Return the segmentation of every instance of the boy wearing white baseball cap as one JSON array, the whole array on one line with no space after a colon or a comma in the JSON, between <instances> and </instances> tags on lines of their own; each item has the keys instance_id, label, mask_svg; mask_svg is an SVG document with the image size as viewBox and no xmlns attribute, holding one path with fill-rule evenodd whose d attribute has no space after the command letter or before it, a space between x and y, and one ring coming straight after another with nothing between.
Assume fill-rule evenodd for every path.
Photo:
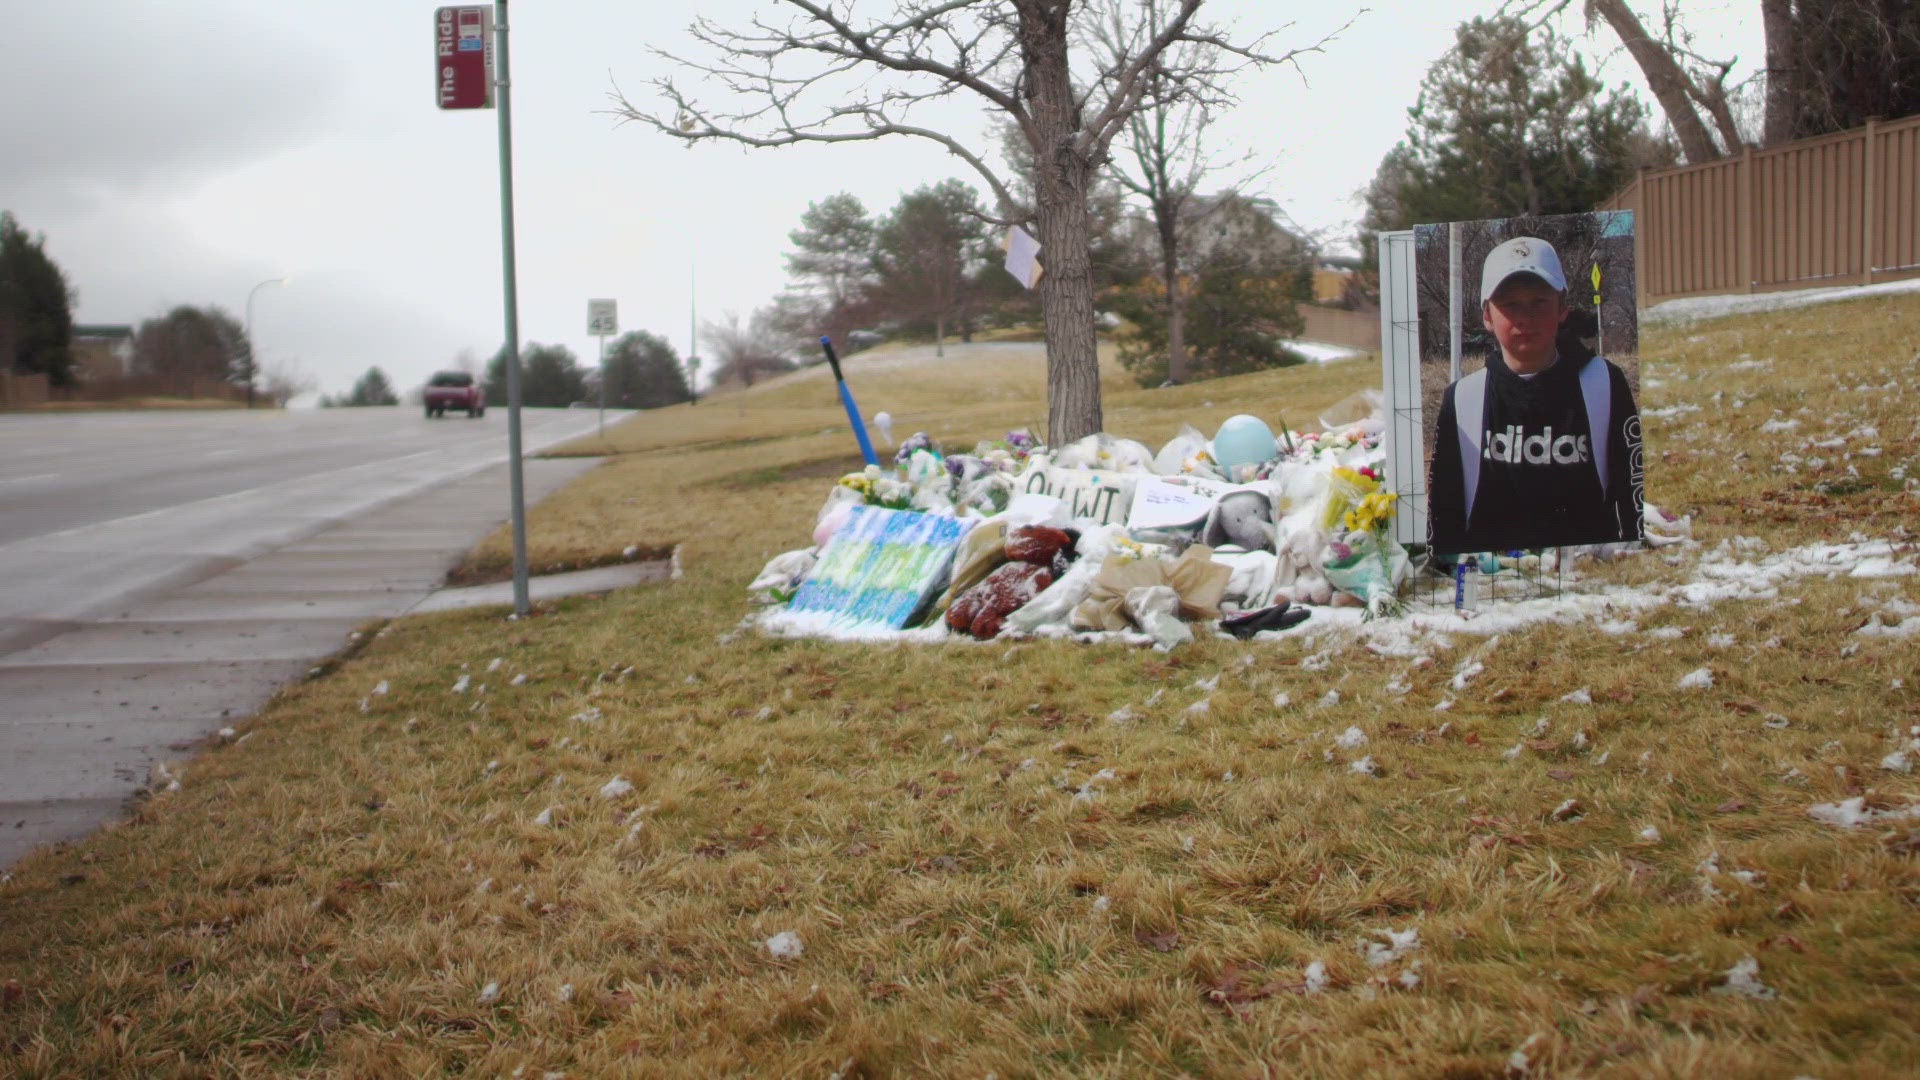
<instances>
[{"instance_id":1,"label":"boy wearing white baseball cap","mask_svg":"<svg viewBox=\"0 0 1920 1080\"><path fill-rule=\"evenodd\" d=\"M1537 237L1516 237L1497 246L1486 256L1481 279L1482 319L1500 346L1500 355L1448 387L1441 406L1428 486L1429 546L1444 560L1460 554L1641 540L1643 488L1639 420L1630 385L1621 370L1560 329L1570 310L1564 296L1566 280L1555 248Z\"/></svg>"}]
</instances>

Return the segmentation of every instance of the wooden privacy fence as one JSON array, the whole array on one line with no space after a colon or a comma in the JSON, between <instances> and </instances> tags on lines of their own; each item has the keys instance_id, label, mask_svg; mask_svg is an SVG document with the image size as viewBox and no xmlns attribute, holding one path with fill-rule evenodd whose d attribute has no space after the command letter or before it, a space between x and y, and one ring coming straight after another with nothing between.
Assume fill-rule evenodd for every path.
<instances>
[{"instance_id":1,"label":"wooden privacy fence","mask_svg":"<svg viewBox=\"0 0 1920 1080\"><path fill-rule=\"evenodd\" d=\"M1304 328L1299 337L1306 340L1344 346L1377 353L1381 342L1378 309L1354 311L1303 304L1296 306L1304 320Z\"/></svg>"},{"instance_id":2,"label":"wooden privacy fence","mask_svg":"<svg viewBox=\"0 0 1920 1080\"><path fill-rule=\"evenodd\" d=\"M13 373L0 368L0 409L14 409L34 407L45 403L49 396L48 378L42 374Z\"/></svg>"},{"instance_id":3,"label":"wooden privacy fence","mask_svg":"<svg viewBox=\"0 0 1920 1080\"><path fill-rule=\"evenodd\" d=\"M1920 275L1920 115L1742 154L1709 163L1643 174L1601 209L1630 209L1636 214L1636 266L1641 306L1677 297L1861 284Z\"/></svg>"}]
</instances>

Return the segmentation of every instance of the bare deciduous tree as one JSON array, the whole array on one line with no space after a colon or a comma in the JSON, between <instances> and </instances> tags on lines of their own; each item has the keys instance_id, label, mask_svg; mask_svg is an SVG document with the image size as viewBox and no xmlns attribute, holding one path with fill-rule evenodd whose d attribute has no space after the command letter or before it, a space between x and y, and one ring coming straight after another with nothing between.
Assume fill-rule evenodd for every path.
<instances>
[{"instance_id":1,"label":"bare deciduous tree","mask_svg":"<svg viewBox=\"0 0 1920 1080\"><path fill-rule=\"evenodd\" d=\"M857 19L851 0L779 0L787 20L756 17L742 28L698 18L690 33L711 54L700 58L661 54L712 81L744 105L707 107L668 77L654 81L666 104L662 112L637 108L616 90L617 113L685 141L726 140L759 147L868 140L899 135L931 140L967 163L987 182L999 206L998 224L1032 224L1046 269L1039 286L1048 349L1049 439L1060 444L1100 430L1102 423L1089 245L1088 194L1116 136L1136 112L1172 98L1211 97L1240 66L1291 63L1325 43L1277 53L1268 51L1269 34L1235 42L1224 30L1195 21L1203 0L1167 0L1160 19L1144 16L1135 0L895 0L885 16ZM915 122L916 111L932 101L971 94L1012 121L1038 164L1034 204L1024 208L981 153L953 134ZM1196 66L1175 66L1167 54L1186 42L1210 45L1212 58ZM1115 49L1094 46L1096 29L1118 27Z\"/></svg>"},{"instance_id":2,"label":"bare deciduous tree","mask_svg":"<svg viewBox=\"0 0 1920 1080\"><path fill-rule=\"evenodd\" d=\"M1707 162L1740 150L1742 143L1729 103L1726 82L1735 61L1706 58L1693 51L1674 0L1665 0L1661 13L1661 35L1655 37L1625 0L1582 0L1582 8L1589 26L1602 20L1611 28L1642 73L1689 163ZM1573 6L1574 0L1508 0L1499 10L1524 15L1536 28Z\"/></svg>"},{"instance_id":3,"label":"bare deciduous tree","mask_svg":"<svg viewBox=\"0 0 1920 1080\"><path fill-rule=\"evenodd\" d=\"M1236 162L1219 162L1204 149L1204 131L1217 112L1231 101L1219 86L1207 95L1182 96L1154 86L1147 103L1128 118L1119 138L1121 149L1110 164L1109 173L1122 187L1144 201L1158 247L1157 272L1161 284L1166 325L1167 381L1177 384L1189 381L1191 375L1185 330L1191 288L1186 282L1193 270L1184 258L1189 233L1214 209L1226 204L1224 199L1198 200L1193 198L1208 175L1248 160L1244 155ZM1153 82L1177 78L1180 71L1201 69L1219 61L1210 42L1184 42L1166 52L1144 77ZM1101 32L1099 43L1111 53L1119 50L1125 28L1116 21ZM1152 22L1162 21L1163 0L1142 0L1142 17ZM1228 190L1238 190L1250 177L1228 185Z\"/></svg>"},{"instance_id":4,"label":"bare deciduous tree","mask_svg":"<svg viewBox=\"0 0 1920 1080\"><path fill-rule=\"evenodd\" d=\"M703 322L699 335L715 365L710 386L716 391L735 382L750 388L755 382L794 370L797 365L784 351L782 337L773 325L769 312L759 312L743 326L737 313L727 312L721 320Z\"/></svg>"}]
</instances>

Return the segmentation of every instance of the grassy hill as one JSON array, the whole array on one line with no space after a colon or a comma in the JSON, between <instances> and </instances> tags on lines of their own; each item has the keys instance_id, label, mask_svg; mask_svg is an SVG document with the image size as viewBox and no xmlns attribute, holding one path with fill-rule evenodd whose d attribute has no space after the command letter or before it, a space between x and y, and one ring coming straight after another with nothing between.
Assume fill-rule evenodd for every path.
<instances>
[{"instance_id":1,"label":"grassy hill","mask_svg":"<svg viewBox=\"0 0 1920 1080\"><path fill-rule=\"evenodd\" d=\"M1920 586L1913 569L1920 300L1907 296L1649 331L1643 338L1649 498L1694 519L1698 545L1637 556L1593 573L1611 587L1668 590L1661 606L1487 638L1468 628L1386 649L1333 633L1269 646L1206 641L1173 653L1041 643L878 648L740 635L744 584L770 554L804 544L827 484L856 458L824 373L810 371L697 405L648 413L609 433L614 460L538 509L531 522L536 563L596 560L629 544L681 544L685 576L672 584L562 603L522 622L474 611L400 621L184 767L181 790L154 794L125 825L23 863L0 887L0 1073L40 1075L1125 1076L1906 1075L1920 1018L1920 820L1900 818L1920 789L1894 758L1920 718ZM959 443L1041 419L1037 353L984 348L937 363L906 353L862 355L849 366L862 406ZM1306 427L1320 411L1378 376L1364 359L1153 392L1108 387L1108 430L1149 443L1243 410ZM1886 815L1850 829L1809 816L1822 803ZM777 957L767 942L791 931L804 951ZM1695 583L1746 581L1738 600Z\"/></svg>"}]
</instances>

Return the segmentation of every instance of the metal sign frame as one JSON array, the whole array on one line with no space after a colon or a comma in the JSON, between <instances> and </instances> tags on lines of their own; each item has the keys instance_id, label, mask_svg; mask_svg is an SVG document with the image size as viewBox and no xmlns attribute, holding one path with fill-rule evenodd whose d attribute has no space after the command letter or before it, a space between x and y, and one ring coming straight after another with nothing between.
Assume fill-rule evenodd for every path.
<instances>
[{"instance_id":1,"label":"metal sign frame","mask_svg":"<svg viewBox=\"0 0 1920 1080\"><path fill-rule=\"evenodd\" d=\"M1419 321L1415 269L1415 232L1411 230L1377 233L1379 254L1382 381L1387 428L1385 434L1387 489L1397 494L1398 503L1393 525L1394 539L1403 544L1426 544L1428 532L1419 345Z\"/></svg>"}]
</instances>

